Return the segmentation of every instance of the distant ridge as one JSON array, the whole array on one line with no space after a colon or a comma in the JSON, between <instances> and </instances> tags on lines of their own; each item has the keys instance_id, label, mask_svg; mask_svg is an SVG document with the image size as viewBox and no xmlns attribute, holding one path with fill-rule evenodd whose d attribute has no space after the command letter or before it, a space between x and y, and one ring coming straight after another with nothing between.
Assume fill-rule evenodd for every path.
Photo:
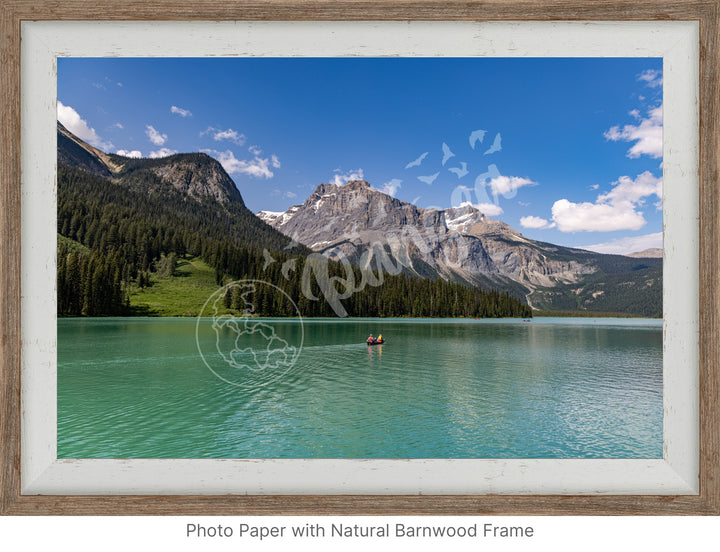
<instances>
[{"instance_id":1,"label":"distant ridge","mask_svg":"<svg viewBox=\"0 0 720 552\"><path fill-rule=\"evenodd\" d=\"M626 255L627 257L638 258L663 258L663 248L649 248L638 252L630 253Z\"/></svg>"}]
</instances>

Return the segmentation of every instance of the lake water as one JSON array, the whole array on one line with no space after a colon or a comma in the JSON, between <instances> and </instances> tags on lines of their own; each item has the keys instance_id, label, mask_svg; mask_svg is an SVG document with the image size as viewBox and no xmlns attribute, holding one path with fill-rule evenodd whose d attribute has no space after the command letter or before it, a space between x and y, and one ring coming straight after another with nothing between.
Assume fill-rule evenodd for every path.
<instances>
[{"instance_id":1,"label":"lake water","mask_svg":"<svg viewBox=\"0 0 720 552\"><path fill-rule=\"evenodd\" d=\"M210 318L200 321L196 343L196 320L179 318L59 319L58 323L58 458L662 458L662 328L660 320L616 319L452 320L384 319L304 319L252 319L253 327L213 327ZM383 333L385 345L369 347L363 343L369 333Z\"/></svg>"}]
</instances>

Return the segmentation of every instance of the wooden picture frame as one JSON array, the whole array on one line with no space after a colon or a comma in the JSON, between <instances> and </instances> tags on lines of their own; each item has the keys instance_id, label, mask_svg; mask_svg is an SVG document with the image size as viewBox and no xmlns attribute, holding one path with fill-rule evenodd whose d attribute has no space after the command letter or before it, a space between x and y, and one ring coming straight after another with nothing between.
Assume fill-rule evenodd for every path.
<instances>
[{"instance_id":1,"label":"wooden picture frame","mask_svg":"<svg viewBox=\"0 0 720 552\"><path fill-rule=\"evenodd\" d=\"M104 1L70 0L62 3L26 0L4 0L0 9L2 79L0 86L0 315L2 327L0 345L0 513L14 515L28 514L247 515L252 514L315 515L479 515L483 514L582 515L632 514L673 515L720 515L720 235L720 58L718 54L720 27L720 4L719 0L617 1L597 2L588 0L513 2L506 0L489 0L477 2L393 1L246 1L195 0L191 2L133 1L119 5ZM94 20L113 21L271 21L695 21L699 23L700 116L699 203L699 330L699 390L700 418L699 495L551 495L445 495L429 496L407 495L224 495L102 496L24 495L21 491L21 253L21 108L21 21L90 21Z\"/></svg>"}]
</instances>

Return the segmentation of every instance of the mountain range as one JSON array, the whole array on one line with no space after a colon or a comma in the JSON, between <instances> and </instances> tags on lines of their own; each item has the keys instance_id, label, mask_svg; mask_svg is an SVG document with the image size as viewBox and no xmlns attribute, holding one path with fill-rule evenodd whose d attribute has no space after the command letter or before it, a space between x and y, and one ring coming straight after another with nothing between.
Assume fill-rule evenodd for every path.
<instances>
[{"instance_id":1,"label":"mountain range","mask_svg":"<svg viewBox=\"0 0 720 552\"><path fill-rule=\"evenodd\" d=\"M158 316L196 316L203 313L207 300L222 291L221 301L213 302L213 313L233 315L246 312L248 305L236 282L242 281L253 288L252 314L262 316L295 316L298 311L303 317L352 316L389 317L531 317L532 311L524 302L501 290L484 290L454 282L383 271L370 275L349 264L331 261L271 227L248 210L235 184L216 160L202 153L178 154L155 159L136 159L107 153L92 147L58 124L57 209L57 316L153 315Z\"/></svg>"},{"instance_id":2,"label":"mountain range","mask_svg":"<svg viewBox=\"0 0 720 552\"><path fill-rule=\"evenodd\" d=\"M289 237L332 259L346 259L355 264L362 263L364 251L380 248L406 272L417 276L459 281L485 288L507 289L538 309L624 312L649 316L661 312L662 261L653 250L642 256L608 255L531 240L501 221L489 217L471 205L445 209L425 209L399 200L372 188L367 181L357 180L342 185L320 184L304 203L293 206L283 212L259 211L259 217Z\"/></svg>"}]
</instances>

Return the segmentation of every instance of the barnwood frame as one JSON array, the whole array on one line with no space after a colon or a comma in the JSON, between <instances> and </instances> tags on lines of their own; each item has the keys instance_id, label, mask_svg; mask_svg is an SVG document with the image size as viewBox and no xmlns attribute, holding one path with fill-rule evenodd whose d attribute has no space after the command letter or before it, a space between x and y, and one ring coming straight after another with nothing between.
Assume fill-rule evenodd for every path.
<instances>
[{"instance_id":1,"label":"barnwood frame","mask_svg":"<svg viewBox=\"0 0 720 552\"><path fill-rule=\"evenodd\" d=\"M0 7L0 501L0 514L13 515L211 515L484 515L488 514L549 515L720 515L720 158L720 0L344 0L338 1L308 0L162 0L113 2L109 0L2 0ZM35 496L20 494L21 412L21 297L20 266L21 252L20 61L21 21L110 21L218 21L222 20L349 21L698 21L700 34L699 55L700 82L699 235L700 421L699 495L681 496L538 496L467 496L372 496L368 495L298 496Z\"/></svg>"}]
</instances>

